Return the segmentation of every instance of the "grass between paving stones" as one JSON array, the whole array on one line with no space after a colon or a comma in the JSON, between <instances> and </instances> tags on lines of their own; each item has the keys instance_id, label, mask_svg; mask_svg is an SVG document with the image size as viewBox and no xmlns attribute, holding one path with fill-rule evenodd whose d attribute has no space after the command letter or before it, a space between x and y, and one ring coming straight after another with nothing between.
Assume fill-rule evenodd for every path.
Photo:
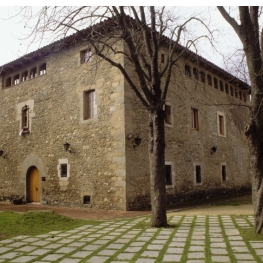
<instances>
[{"instance_id":1,"label":"grass between paving stones","mask_svg":"<svg viewBox=\"0 0 263 263\"><path fill-rule=\"evenodd\" d=\"M89 220L73 219L63 216L51 213L40 212L28 213L25 214L9 212L0 212L0 240L11 238L16 236L23 235L33 236L43 234L52 231L65 231L79 227L88 224L96 225L102 222L91 221Z\"/></svg>"}]
</instances>

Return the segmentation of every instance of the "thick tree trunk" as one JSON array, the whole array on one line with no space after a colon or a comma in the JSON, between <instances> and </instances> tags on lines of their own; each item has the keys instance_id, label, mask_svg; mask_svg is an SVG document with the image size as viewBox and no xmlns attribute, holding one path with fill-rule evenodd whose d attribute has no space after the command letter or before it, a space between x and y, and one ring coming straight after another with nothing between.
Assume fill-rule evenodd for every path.
<instances>
[{"instance_id":1,"label":"thick tree trunk","mask_svg":"<svg viewBox=\"0 0 263 263\"><path fill-rule=\"evenodd\" d=\"M150 223L152 227L167 227L166 202L166 195L165 172L165 143L164 120L164 110L157 110L149 113L149 150L150 172L150 182L151 200L152 214Z\"/></svg>"}]
</instances>

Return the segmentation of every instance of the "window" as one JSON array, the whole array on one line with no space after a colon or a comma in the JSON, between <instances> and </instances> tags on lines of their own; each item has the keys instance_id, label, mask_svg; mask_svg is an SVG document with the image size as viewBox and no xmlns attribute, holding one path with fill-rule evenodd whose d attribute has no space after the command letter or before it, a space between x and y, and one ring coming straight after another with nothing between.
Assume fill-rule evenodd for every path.
<instances>
[{"instance_id":1,"label":"window","mask_svg":"<svg viewBox=\"0 0 263 263\"><path fill-rule=\"evenodd\" d=\"M226 181L227 180L226 173L226 165L222 165L221 168L221 177L222 181Z\"/></svg>"},{"instance_id":2,"label":"window","mask_svg":"<svg viewBox=\"0 0 263 263\"><path fill-rule=\"evenodd\" d=\"M198 115L198 109L192 108L191 108L191 123L192 129L197 130L199 130Z\"/></svg>"},{"instance_id":3,"label":"window","mask_svg":"<svg viewBox=\"0 0 263 263\"><path fill-rule=\"evenodd\" d=\"M189 77L191 77L191 69L189 65L185 65L185 75Z\"/></svg>"},{"instance_id":4,"label":"window","mask_svg":"<svg viewBox=\"0 0 263 263\"><path fill-rule=\"evenodd\" d=\"M243 95L243 101L246 102L247 101L246 97L246 94L244 92Z\"/></svg>"},{"instance_id":5,"label":"window","mask_svg":"<svg viewBox=\"0 0 263 263\"><path fill-rule=\"evenodd\" d=\"M229 93L229 88L228 84L225 84L225 91L228 95Z\"/></svg>"},{"instance_id":6,"label":"window","mask_svg":"<svg viewBox=\"0 0 263 263\"><path fill-rule=\"evenodd\" d=\"M94 118L97 114L96 96L96 94L94 90L89 90L91 91L86 91L84 92L83 101L84 110L83 115L84 120L91 119L89 118Z\"/></svg>"},{"instance_id":7,"label":"window","mask_svg":"<svg viewBox=\"0 0 263 263\"><path fill-rule=\"evenodd\" d=\"M161 57L161 63L165 63L165 56L162 52Z\"/></svg>"},{"instance_id":8,"label":"window","mask_svg":"<svg viewBox=\"0 0 263 263\"><path fill-rule=\"evenodd\" d=\"M225 117L224 113L218 112L217 111L217 115L218 119L217 117L218 127L218 134L221 136L225 137L226 135L225 119Z\"/></svg>"},{"instance_id":9,"label":"window","mask_svg":"<svg viewBox=\"0 0 263 263\"><path fill-rule=\"evenodd\" d=\"M6 87L10 87L11 85L11 77L10 77L6 79Z\"/></svg>"},{"instance_id":10,"label":"window","mask_svg":"<svg viewBox=\"0 0 263 263\"><path fill-rule=\"evenodd\" d=\"M84 195L83 198L83 204L90 204L91 202L91 196L89 195Z\"/></svg>"},{"instance_id":11,"label":"window","mask_svg":"<svg viewBox=\"0 0 263 263\"><path fill-rule=\"evenodd\" d=\"M232 86L230 86L230 95L233 96L234 96L234 91Z\"/></svg>"},{"instance_id":12,"label":"window","mask_svg":"<svg viewBox=\"0 0 263 263\"><path fill-rule=\"evenodd\" d=\"M205 78L205 73L201 71L200 74L201 82L206 83Z\"/></svg>"},{"instance_id":13,"label":"window","mask_svg":"<svg viewBox=\"0 0 263 263\"><path fill-rule=\"evenodd\" d=\"M195 68L193 68L193 76L195 80L199 80L198 70Z\"/></svg>"},{"instance_id":14,"label":"window","mask_svg":"<svg viewBox=\"0 0 263 263\"><path fill-rule=\"evenodd\" d=\"M239 90L235 89L235 98L238 98L238 91Z\"/></svg>"},{"instance_id":15,"label":"window","mask_svg":"<svg viewBox=\"0 0 263 263\"><path fill-rule=\"evenodd\" d=\"M92 61L92 52L90 48L87 49L83 51L81 51L80 56L81 60L81 64L82 64Z\"/></svg>"},{"instance_id":16,"label":"window","mask_svg":"<svg viewBox=\"0 0 263 263\"><path fill-rule=\"evenodd\" d=\"M218 89L218 82L217 78L214 78L214 88Z\"/></svg>"},{"instance_id":17,"label":"window","mask_svg":"<svg viewBox=\"0 0 263 263\"><path fill-rule=\"evenodd\" d=\"M28 105L25 105L22 109L22 131L20 132L25 133L29 132L29 109Z\"/></svg>"},{"instance_id":18,"label":"window","mask_svg":"<svg viewBox=\"0 0 263 263\"><path fill-rule=\"evenodd\" d=\"M17 75L15 75L14 80L14 85L15 85L19 84L20 80L19 78L19 74Z\"/></svg>"},{"instance_id":19,"label":"window","mask_svg":"<svg viewBox=\"0 0 263 263\"><path fill-rule=\"evenodd\" d=\"M171 125L172 124L171 121L171 106L169 105L165 105L165 124Z\"/></svg>"},{"instance_id":20,"label":"window","mask_svg":"<svg viewBox=\"0 0 263 263\"><path fill-rule=\"evenodd\" d=\"M212 86L212 79L211 74L210 76L208 73L207 78L208 85Z\"/></svg>"},{"instance_id":21,"label":"window","mask_svg":"<svg viewBox=\"0 0 263 263\"><path fill-rule=\"evenodd\" d=\"M61 164L60 167L60 176L63 177L67 177L67 164Z\"/></svg>"},{"instance_id":22,"label":"window","mask_svg":"<svg viewBox=\"0 0 263 263\"><path fill-rule=\"evenodd\" d=\"M32 79L36 77L37 75L37 68L35 67L31 70L30 75L31 80Z\"/></svg>"},{"instance_id":23,"label":"window","mask_svg":"<svg viewBox=\"0 0 263 263\"><path fill-rule=\"evenodd\" d=\"M46 63L45 63L41 65L40 68L40 75L45 75L46 73Z\"/></svg>"},{"instance_id":24,"label":"window","mask_svg":"<svg viewBox=\"0 0 263 263\"><path fill-rule=\"evenodd\" d=\"M172 166L170 165L165 165L165 175L166 185L172 185Z\"/></svg>"},{"instance_id":25,"label":"window","mask_svg":"<svg viewBox=\"0 0 263 263\"><path fill-rule=\"evenodd\" d=\"M194 171L194 182L197 186L198 185L202 184L202 176L201 165L194 165L195 170Z\"/></svg>"},{"instance_id":26,"label":"window","mask_svg":"<svg viewBox=\"0 0 263 263\"><path fill-rule=\"evenodd\" d=\"M58 176L60 180L68 180L68 179L70 176L70 164L68 163L68 159L59 159L58 161L59 163L57 167L58 172ZM62 187L61 190L63 190L62 188L64 187Z\"/></svg>"},{"instance_id":27,"label":"window","mask_svg":"<svg viewBox=\"0 0 263 263\"><path fill-rule=\"evenodd\" d=\"M242 102L243 97L242 99L242 93L243 92L239 91L239 97Z\"/></svg>"},{"instance_id":28,"label":"window","mask_svg":"<svg viewBox=\"0 0 263 263\"><path fill-rule=\"evenodd\" d=\"M22 75L22 82L26 82L24 81L28 80L28 71L25 71Z\"/></svg>"}]
</instances>

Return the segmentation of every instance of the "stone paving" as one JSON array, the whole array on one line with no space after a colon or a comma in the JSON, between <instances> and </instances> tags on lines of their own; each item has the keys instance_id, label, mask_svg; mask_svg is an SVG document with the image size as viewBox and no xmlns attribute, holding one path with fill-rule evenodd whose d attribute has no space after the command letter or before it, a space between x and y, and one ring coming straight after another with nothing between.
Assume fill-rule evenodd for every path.
<instances>
[{"instance_id":1,"label":"stone paving","mask_svg":"<svg viewBox=\"0 0 263 263\"><path fill-rule=\"evenodd\" d=\"M54 231L44 234L32 237L26 236L18 236L14 238L0 241L0 262L5 262L20 263L25 262L46 263L50 262L73 263L85 262L94 263L125 263L129 262L142 263L167 262L196 263L225 263L229 262L244 263L256 263L263 262L263 241L244 241L240 234L240 230L246 228L252 228L254 219L253 216L194 216L168 215L169 223L176 227L158 229L144 227L149 221L149 217L140 217L118 221L106 221L96 226L92 225L86 225L66 232Z\"/></svg>"}]
</instances>

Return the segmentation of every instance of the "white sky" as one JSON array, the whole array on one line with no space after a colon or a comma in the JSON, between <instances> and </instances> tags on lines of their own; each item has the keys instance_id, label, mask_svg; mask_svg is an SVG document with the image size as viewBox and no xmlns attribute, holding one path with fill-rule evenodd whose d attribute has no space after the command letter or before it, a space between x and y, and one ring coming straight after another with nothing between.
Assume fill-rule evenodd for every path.
<instances>
[{"instance_id":1,"label":"white sky","mask_svg":"<svg viewBox=\"0 0 263 263\"><path fill-rule=\"evenodd\" d=\"M12 61L22 56L27 53L35 50L39 48L38 44L28 46L25 42L20 40L22 38L28 33L27 28L24 28L24 25L19 17L15 17L11 19L6 19L16 14L18 9L14 7L20 2L14 1L9 1L9 5L14 3L14 6L0 6L0 30L1 34L0 45L0 65L2 65ZM220 52L226 55L234 48L238 45L239 41L234 32L221 16L215 7L210 8L201 6L197 7L191 6L191 0L190 5L186 7L181 7L181 13L186 17L190 14L195 13L200 14L213 24L211 25L213 29L217 29L218 31L215 35L218 43L217 47ZM212 62L223 68L224 66L222 56L210 48L208 42L201 44L201 55ZM72 1L64 1L62 5L68 5L72 4ZM23 1L23 5L30 5L30 1ZM74 4L85 4L80 1L74 1ZM54 2L48 1L46 4L54 5ZM184 1L185 5L190 1ZM205 2L201 3L205 5ZM45 45L50 43L44 43Z\"/></svg>"}]
</instances>

